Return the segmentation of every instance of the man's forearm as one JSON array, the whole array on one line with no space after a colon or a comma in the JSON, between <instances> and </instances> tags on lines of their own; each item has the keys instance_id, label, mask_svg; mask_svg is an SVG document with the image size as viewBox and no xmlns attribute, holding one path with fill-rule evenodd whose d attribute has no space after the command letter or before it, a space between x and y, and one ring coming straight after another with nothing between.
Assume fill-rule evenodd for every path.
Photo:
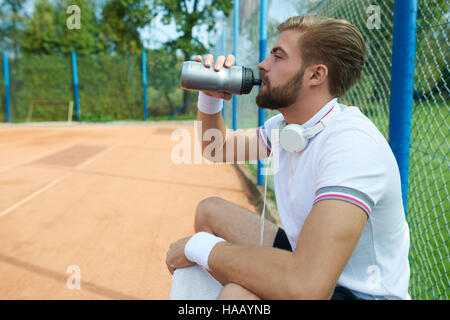
<instances>
[{"instance_id":1,"label":"man's forearm","mask_svg":"<svg viewBox=\"0 0 450 320\"><path fill-rule=\"evenodd\" d=\"M222 111L215 114L208 114L204 113L197 109L197 119L201 124L201 131L203 135L208 129L216 129L220 130L223 139L221 144L225 143L226 135L226 130L227 128L224 120L222 116ZM200 136L202 143L202 152L207 145L211 143L211 141L205 140Z\"/></svg>"},{"instance_id":2,"label":"man's forearm","mask_svg":"<svg viewBox=\"0 0 450 320\"><path fill-rule=\"evenodd\" d=\"M298 298L296 287L292 285L291 273L290 269L293 262L293 258L292 253L284 250L274 248L262 247L249 247L239 246L223 242L217 244L213 249L209 257L209 265L212 270L221 274L230 282L236 283L246 288L263 299L294 299Z\"/></svg>"}]
</instances>

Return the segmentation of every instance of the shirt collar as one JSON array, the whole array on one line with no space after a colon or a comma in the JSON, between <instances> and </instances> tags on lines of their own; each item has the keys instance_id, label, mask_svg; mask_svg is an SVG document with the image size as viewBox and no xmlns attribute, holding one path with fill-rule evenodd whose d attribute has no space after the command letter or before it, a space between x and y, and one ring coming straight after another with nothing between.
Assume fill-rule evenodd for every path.
<instances>
[{"instance_id":1,"label":"shirt collar","mask_svg":"<svg viewBox=\"0 0 450 320\"><path fill-rule=\"evenodd\" d=\"M303 129L307 129L313 126L323 118L337 103L337 98L334 98L331 100L322 107L316 114L303 124L302 125Z\"/></svg>"}]
</instances>

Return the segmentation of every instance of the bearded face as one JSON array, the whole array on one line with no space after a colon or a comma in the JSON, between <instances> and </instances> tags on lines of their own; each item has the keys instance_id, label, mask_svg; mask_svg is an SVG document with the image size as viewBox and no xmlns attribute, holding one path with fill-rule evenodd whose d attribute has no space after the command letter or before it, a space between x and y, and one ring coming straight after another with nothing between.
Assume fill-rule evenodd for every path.
<instances>
[{"instance_id":1,"label":"bearded face","mask_svg":"<svg viewBox=\"0 0 450 320\"><path fill-rule=\"evenodd\" d=\"M256 104L261 108L265 108L273 110L290 106L296 102L299 93L302 87L302 81L305 70L303 67L299 72L290 79L286 84L279 86L273 86L268 78L261 72L261 79L264 83L265 89L261 90L260 91L256 98Z\"/></svg>"}]
</instances>

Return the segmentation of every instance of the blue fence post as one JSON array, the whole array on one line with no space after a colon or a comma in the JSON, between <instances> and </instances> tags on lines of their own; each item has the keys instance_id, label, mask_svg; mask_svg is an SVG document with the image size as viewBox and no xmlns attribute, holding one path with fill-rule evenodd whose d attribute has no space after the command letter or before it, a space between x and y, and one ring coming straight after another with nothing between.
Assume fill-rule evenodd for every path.
<instances>
[{"instance_id":1,"label":"blue fence post","mask_svg":"<svg viewBox=\"0 0 450 320\"><path fill-rule=\"evenodd\" d=\"M227 53L226 52L226 24L227 23L223 22L222 27L222 55L226 58ZM225 100L222 101L223 105L222 114L223 118L225 118Z\"/></svg>"},{"instance_id":2,"label":"blue fence post","mask_svg":"<svg viewBox=\"0 0 450 320\"><path fill-rule=\"evenodd\" d=\"M11 122L10 103L10 88L9 75L9 71L8 56L6 52L4 52L3 55L4 78L5 96L5 104L6 122Z\"/></svg>"},{"instance_id":3,"label":"blue fence post","mask_svg":"<svg viewBox=\"0 0 450 320\"><path fill-rule=\"evenodd\" d=\"M143 92L144 112L144 119L146 122L148 118L147 101L147 73L146 56L146 52L147 51L143 50L142 55L142 78Z\"/></svg>"},{"instance_id":4,"label":"blue fence post","mask_svg":"<svg viewBox=\"0 0 450 320\"><path fill-rule=\"evenodd\" d=\"M417 19L417 0L395 0L394 7L393 42L392 55L391 85L390 106L389 137L389 143L398 163L401 178L402 196L405 213L407 217L407 201L408 185L409 157L411 133L411 124L413 100L415 58L416 29Z\"/></svg>"},{"instance_id":5,"label":"blue fence post","mask_svg":"<svg viewBox=\"0 0 450 320\"><path fill-rule=\"evenodd\" d=\"M262 62L265 58L266 52L267 30L267 0L260 0L260 28L259 61ZM257 179L257 184L261 186L263 183L263 164L261 160L258 160ZM262 126L265 121L265 109L259 107L258 112L258 126Z\"/></svg>"},{"instance_id":6,"label":"blue fence post","mask_svg":"<svg viewBox=\"0 0 450 320\"><path fill-rule=\"evenodd\" d=\"M218 39L216 38L214 50L214 59L216 60L219 54L218 51L219 53L218 48Z\"/></svg>"},{"instance_id":7,"label":"blue fence post","mask_svg":"<svg viewBox=\"0 0 450 320\"><path fill-rule=\"evenodd\" d=\"M236 60L235 64L237 65L237 55L238 39L239 17L239 0L234 0L233 5L233 56L234 54ZM232 124L233 130L237 130L237 96L233 94L232 101Z\"/></svg>"},{"instance_id":8,"label":"blue fence post","mask_svg":"<svg viewBox=\"0 0 450 320\"><path fill-rule=\"evenodd\" d=\"M79 94L78 81L77 62L76 51L72 51L72 69L73 77L74 93L75 99L76 113L77 121L80 121L80 113Z\"/></svg>"}]
</instances>

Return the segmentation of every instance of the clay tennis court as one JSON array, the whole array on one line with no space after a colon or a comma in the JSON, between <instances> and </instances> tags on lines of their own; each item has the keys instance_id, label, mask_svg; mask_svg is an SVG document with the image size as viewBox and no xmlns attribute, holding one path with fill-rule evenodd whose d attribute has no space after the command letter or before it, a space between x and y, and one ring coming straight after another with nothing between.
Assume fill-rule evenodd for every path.
<instances>
[{"instance_id":1,"label":"clay tennis court","mask_svg":"<svg viewBox=\"0 0 450 320\"><path fill-rule=\"evenodd\" d=\"M172 147L180 142L171 141L171 132L177 128L185 128L193 134L193 125L184 123L182 127L150 124L135 125L54 125L50 126L4 125L0 129L0 299L169 299L171 276L166 267L165 258L170 243L193 233L193 220L198 202L209 196L219 196L255 211L248 201L236 169L232 165L218 164L174 164L171 160ZM78 266L81 278L81 289L70 289L66 284L72 273L70 266Z\"/></svg>"}]
</instances>

